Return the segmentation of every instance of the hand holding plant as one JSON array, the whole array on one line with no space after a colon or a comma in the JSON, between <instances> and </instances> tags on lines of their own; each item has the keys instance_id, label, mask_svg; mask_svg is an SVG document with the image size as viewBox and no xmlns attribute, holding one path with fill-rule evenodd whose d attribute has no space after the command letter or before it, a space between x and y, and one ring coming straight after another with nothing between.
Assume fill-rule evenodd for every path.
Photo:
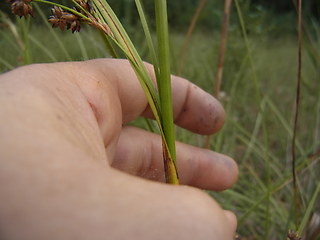
<instances>
[{"instance_id":1,"label":"hand holding plant","mask_svg":"<svg viewBox=\"0 0 320 240\"><path fill-rule=\"evenodd\" d=\"M220 104L213 98L195 86L180 78L174 78L175 82L171 83L168 32L165 0L155 0L157 22L158 54L154 51L147 24L143 24L150 51L153 57L154 68L143 63L133 44L114 13L106 1L102 0L85 1L81 0L74 0L75 7L71 8L45 0L32 0L36 2L40 2L54 5L49 21L53 27L58 27L62 30L69 29L73 32L80 31L82 23L87 23L101 30L105 35L108 45L112 48L110 40L125 54L132 68L127 63L122 61L121 76L116 73L117 65L109 61L104 64L96 61L96 69L88 67L86 72L81 73L77 63L72 71L75 83L80 89L90 107L89 112L83 115L89 115L93 112L101 134L102 139L94 139L95 134L86 130L86 123L80 124L80 128L72 130L73 126L65 126L68 130L81 133L80 140L76 145L87 152L90 157L109 162L112 166L132 174L155 180L165 181L172 184L179 184L177 166L181 169L180 174L182 184L188 184L207 189L221 190L227 188L235 182L237 175L237 168L234 162L227 157L217 153L181 144L175 147L173 120L179 125L197 133L206 134L211 134L222 128L224 112ZM154 224L142 235L142 239L154 239L150 234L157 232L155 236L168 239L195 239L200 235L212 238L223 239L231 239L236 225L234 216L229 213L224 214L211 200L207 203L209 197L202 193L198 196L199 192L190 194L194 196L187 200L189 207L185 207L185 196L175 197L174 193L166 193L160 190L157 194L152 194L157 186L151 192L151 198L162 203L156 205L148 196L144 196L144 207L138 206L137 211L143 210L150 204L149 208L159 207L165 209L161 214L157 213L156 218L165 216L166 227L160 231L152 228L162 223ZM158 125L161 138L154 135L135 128L122 126L139 115L153 117ZM31 0L11 0L12 11L21 16L34 15L30 4ZM185 234L185 228L196 219L200 232ZM107 212L113 216L121 218L121 211L114 212L108 208L114 208L114 204L106 204ZM185 216L191 219L185 220L179 209L189 208L194 205L196 207ZM126 177L122 177L115 174L112 178L112 182L116 183L123 182ZM145 194L149 183L144 182L136 188ZM104 143L106 150L106 157L100 147L91 145L100 141ZM145 21L141 3L137 0L136 2L141 19ZM105 200L123 199L116 194L112 194L113 198L108 196ZM121 219L122 223L131 225L133 221L129 219ZM108 229L107 234L120 234L117 230ZM106 188L111 192L115 188L112 184L106 184ZM214 222L214 226L207 225L200 227L205 221ZM132 184L127 183L120 189L126 191ZM93 143L81 143L89 136ZM133 224L133 231L140 229L141 221L137 226ZM74 117L66 122L76 122L78 117ZM101 73L108 76L106 80L102 80ZM68 81L67 76L61 76L64 80ZM72 108L67 111L72 115ZM172 94L171 85L175 88ZM92 62L88 62L86 66L90 66ZM175 161L178 154L179 162ZM91 199L94 193L88 195ZM135 199L129 202L135 204ZM136 181L131 180L134 186ZM189 191L183 188L182 192ZM101 200L105 199L102 193ZM230 218L229 223L226 216ZM173 212L168 209L173 208Z\"/></svg>"},{"instance_id":2,"label":"hand holding plant","mask_svg":"<svg viewBox=\"0 0 320 240\"><path fill-rule=\"evenodd\" d=\"M208 239L231 240L236 226L236 220L232 213L223 211L208 195L194 188L161 184L131 175L159 181L165 181L161 158L161 137L134 127L122 127L128 122L140 115L148 117L152 115L145 96L129 63L124 60L101 59L84 62L77 62L33 65L17 69L0 77L0 110L0 119L5 128L1 129L0 148L1 163L0 176L7 181L0 191L1 200L0 208L3 239L146 239ZM237 178L237 167L233 160L221 154L180 143L177 143L177 153L181 183L207 189L221 190L231 186ZM173 105L176 122L183 127L198 133L209 134L218 130L223 122L223 110L220 104L211 96L184 79L173 76ZM146 65L146 69L152 74L152 65ZM124 174L116 168L131 174Z\"/></svg>"}]
</instances>

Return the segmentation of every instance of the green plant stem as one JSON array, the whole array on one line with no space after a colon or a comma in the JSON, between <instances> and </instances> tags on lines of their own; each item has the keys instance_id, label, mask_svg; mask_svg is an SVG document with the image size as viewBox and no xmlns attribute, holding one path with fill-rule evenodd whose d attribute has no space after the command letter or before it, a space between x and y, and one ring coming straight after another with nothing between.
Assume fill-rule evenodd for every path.
<instances>
[{"instance_id":1,"label":"green plant stem","mask_svg":"<svg viewBox=\"0 0 320 240\"><path fill-rule=\"evenodd\" d=\"M169 168L170 172L168 172L166 177L168 182L174 184L178 183L177 179L175 166L176 162L176 151L175 147L174 126L173 121L172 98L171 84L170 63L169 36L168 35L167 9L166 0L155 0L156 19L158 46L159 67L160 69L159 75L160 77L158 89L159 90L161 113L161 120L165 138L168 145L168 149L172 159L174 165ZM166 154L164 151L164 157Z\"/></svg>"},{"instance_id":2,"label":"green plant stem","mask_svg":"<svg viewBox=\"0 0 320 240\"><path fill-rule=\"evenodd\" d=\"M27 18L24 18L19 21L20 28L21 38L23 42L23 47L22 52L23 56L23 64L26 65L31 63L32 62L31 57L31 53L29 45L29 36L28 38L30 27L30 18L26 19Z\"/></svg>"},{"instance_id":3,"label":"green plant stem","mask_svg":"<svg viewBox=\"0 0 320 240\"><path fill-rule=\"evenodd\" d=\"M35 2L43 3L53 5L58 7L62 7L61 8L70 12L76 15L89 22L92 22L92 20L86 16L80 13L74 9L70 8L60 4L53 2L45 0L32 0Z\"/></svg>"}]
</instances>

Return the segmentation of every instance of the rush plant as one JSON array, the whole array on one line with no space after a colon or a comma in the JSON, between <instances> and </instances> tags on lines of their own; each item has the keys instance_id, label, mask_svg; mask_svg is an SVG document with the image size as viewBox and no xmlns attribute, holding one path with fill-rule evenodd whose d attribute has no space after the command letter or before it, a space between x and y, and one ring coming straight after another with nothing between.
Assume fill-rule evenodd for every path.
<instances>
[{"instance_id":1,"label":"rush plant","mask_svg":"<svg viewBox=\"0 0 320 240\"><path fill-rule=\"evenodd\" d=\"M70 29L72 33L81 31L81 24L88 24L102 32L112 55L116 56L113 46L117 46L123 53L129 61L143 89L158 126L162 138L164 169L165 169L166 183L179 184L179 180L176 165L175 143L172 104L170 69L170 57L168 29L166 0L155 0L155 9L158 52L156 52L152 42L150 32L146 23L141 0L136 0L136 4L147 38L150 52L152 56L157 85L157 88L151 79L143 62L136 49L121 23L106 0L72 0L74 7L72 8L50 1L44 0L7 0L11 5L12 12L20 17L34 16L32 3L42 3L54 6L51 10L52 14L48 20L52 27L59 28L62 30Z\"/></svg>"}]
</instances>

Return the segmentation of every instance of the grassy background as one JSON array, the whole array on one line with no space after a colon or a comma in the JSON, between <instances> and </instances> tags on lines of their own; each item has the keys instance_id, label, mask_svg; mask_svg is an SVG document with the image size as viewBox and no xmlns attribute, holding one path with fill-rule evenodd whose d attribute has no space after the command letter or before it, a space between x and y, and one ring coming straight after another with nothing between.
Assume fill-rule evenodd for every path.
<instances>
[{"instance_id":1,"label":"grassy background","mask_svg":"<svg viewBox=\"0 0 320 240\"><path fill-rule=\"evenodd\" d=\"M262 9L253 11L245 1L241 1L240 7L244 13L249 45L246 45L234 10L229 33L222 87L223 94L221 100L227 112L227 117L224 129L212 138L211 148L229 155L236 159L240 168L240 177L238 183L231 189L221 193L211 193L223 206L236 212L239 219L239 233L247 239L285 239L288 228L297 230L292 215L292 201L290 153L290 145L292 133L292 117L297 75L297 38L293 30L297 24L293 13L281 17L285 23L279 24L279 19L273 20L272 15ZM0 72L4 72L20 65L41 62L81 60L104 57L110 57L99 35L93 29L86 27L78 34L58 31L45 24L32 24L25 20L12 20L13 25L8 24L9 19L3 16L0 27ZM303 49L302 88L301 109L299 120L297 145L299 188L302 204L298 221L300 225L307 208L312 207L313 211L320 211L320 200L318 196L313 207L310 202L320 181L319 175L320 165L320 27L306 15ZM190 40L182 70L180 74L209 92L213 92L220 36L218 26L221 21L222 4L220 8L211 10L217 12L213 21L215 24L203 27L200 22ZM179 28L174 28L171 33L172 61L172 72L176 73L187 26L179 25ZM132 16L127 12L128 16L123 18L129 33L143 58L148 61L148 53L141 27L130 20ZM203 147L206 138L177 128L176 133L177 139ZM37 22L41 21L41 14L37 14ZM135 124L144 125L143 121L139 120Z\"/></svg>"}]
</instances>

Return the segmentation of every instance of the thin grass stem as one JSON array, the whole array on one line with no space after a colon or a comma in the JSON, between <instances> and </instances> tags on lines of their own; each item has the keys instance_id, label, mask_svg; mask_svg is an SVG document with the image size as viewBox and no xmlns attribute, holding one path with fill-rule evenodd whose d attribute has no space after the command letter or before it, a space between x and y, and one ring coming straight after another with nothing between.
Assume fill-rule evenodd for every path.
<instances>
[{"instance_id":1,"label":"thin grass stem","mask_svg":"<svg viewBox=\"0 0 320 240\"><path fill-rule=\"evenodd\" d=\"M195 12L193 16L190 24L188 28L186 36L180 51L178 57L179 55L179 61L177 65L177 71L176 69L177 75L181 75L182 70L183 68L184 62L189 44L192 34L193 33L197 22L201 13L207 2L207 0L199 0L199 2Z\"/></svg>"},{"instance_id":2,"label":"thin grass stem","mask_svg":"<svg viewBox=\"0 0 320 240\"><path fill-rule=\"evenodd\" d=\"M22 58L24 66L25 65L31 64L32 60L31 59L31 53L29 45L29 36L28 38L30 27L30 18L26 19L27 18L22 18L24 19L20 19L19 23L20 33L21 39L23 43L22 54Z\"/></svg>"},{"instance_id":3,"label":"thin grass stem","mask_svg":"<svg viewBox=\"0 0 320 240\"><path fill-rule=\"evenodd\" d=\"M293 133L291 145L292 170L293 184L293 189L294 211L294 221L297 228L298 225L298 213L300 208L298 195L297 188L296 163L296 137L297 133L298 121L300 102L301 79L302 56L302 0L298 0L298 56L297 77L296 90L295 105L294 112L293 129Z\"/></svg>"},{"instance_id":4,"label":"thin grass stem","mask_svg":"<svg viewBox=\"0 0 320 240\"><path fill-rule=\"evenodd\" d=\"M318 182L317 186L312 196L304 215L298 229L298 234L301 236L303 232L306 227L309 220L312 212L314 208L314 206L317 200L320 193L320 182Z\"/></svg>"},{"instance_id":5,"label":"thin grass stem","mask_svg":"<svg viewBox=\"0 0 320 240\"><path fill-rule=\"evenodd\" d=\"M171 156L174 166L167 168L168 171L166 175L167 182L174 184L179 184L176 168L175 166L176 162L176 153L175 144L174 129L173 118L172 101L171 78L170 60L169 39L168 30L167 11L167 7L166 0L155 0L156 20L157 32L158 46L159 68L159 83L158 88L160 100L162 125L164 133L165 138L168 145L168 150ZM166 162L167 153L164 150L164 161Z\"/></svg>"},{"instance_id":6,"label":"thin grass stem","mask_svg":"<svg viewBox=\"0 0 320 240\"><path fill-rule=\"evenodd\" d=\"M230 16L230 11L232 0L225 0L224 12L222 28L221 29L221 38L219 51L218 60L218 64L215 79L214 96L219 99L220 92L223 74L224 64L224 60L228 35L229 22Z\"/></svg>"},{"instance_id":7,"label":"thin grass stem","mask_svg":"<svg viewBox=\"0 0 320 240\"><path fill-rule=\"evenodd\" d=\"M148 25L146 17L144 12L143 7L141 0L135 0L136 6L140 17L141 23L143 28L150 54L154 68L155 73L157 82L157 85L160 85L160 82L158 81L160 78L159 68L159 64L158 57L156 53L152 38Z\"/></svg>"}]
</instances>

